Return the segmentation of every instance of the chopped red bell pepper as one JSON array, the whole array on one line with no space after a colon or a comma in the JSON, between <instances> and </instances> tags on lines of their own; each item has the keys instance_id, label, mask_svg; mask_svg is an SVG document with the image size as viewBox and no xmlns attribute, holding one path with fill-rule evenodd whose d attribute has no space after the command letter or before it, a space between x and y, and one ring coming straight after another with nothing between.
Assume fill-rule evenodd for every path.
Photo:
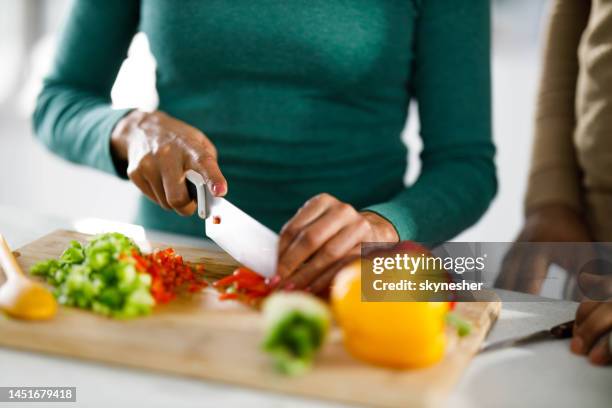
<instances>
[{"instance_id":1,"label":"chopped red bell pepper","mask_svg":"<svg viewBox=\"0 0 612 408\"><path fill-rule=\"evenodd\" d=\"M226 291L219 296L219 300L234 299L242 299L248 301L267 296L271 292L272 288L267 280L246 267L238 267L232 274L213 283L214 287L221 291ZM227 292L231 287L232 293ZM234 296L225 296L227 295L236 295Z\"/></svg>"},{"instance_id":2,"label":"chopped red bell pepper","mask_svg":"<svg viewBox=\"0 0 612 408\"><path fill-rule=\"evenodd\" d=\"M166 303L175 298L177 294L185 291L192 292L196 292L208 286L202 274L204 269L202 264L195 267L193 267L185 263L181 255L177 255L173 248L169 248L147 255L140 255L135 250L132 255L135 261L135 266L139 271L148 273L151 277L152 281L151 286L151 293L157 303Z\"/></svg>"},{"instance_id":3,"label":"chopped red bell pepper","mask_svg":"<svg viewBox=\"0 0 612 408\"><path fill-rule=\"evenodd\" d=\"M222 293L220 294L219 295L219 300L233 300L238 299L238 294L236 293Z\"/></svg>"},{"instance_id":4,"label":"chopped red bell pepper","mask_svg":"<svg viewBox=\"0 0 612 408\"><path fill-rule=\"evenodd\" d=\"M236 282L238 278L234 275L233 274L225 277L219 280L214 282L213 285L216 288L223 288L227 287Z\"/></svg>"}]
</instances>

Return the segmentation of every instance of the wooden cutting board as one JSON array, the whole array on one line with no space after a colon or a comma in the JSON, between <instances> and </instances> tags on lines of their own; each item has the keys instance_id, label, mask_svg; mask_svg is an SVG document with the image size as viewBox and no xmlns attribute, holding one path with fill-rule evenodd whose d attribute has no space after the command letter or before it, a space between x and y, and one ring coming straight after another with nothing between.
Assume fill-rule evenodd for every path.
<instances>
[{"instance_id":1,"label":"wooden cutting board","mask_svg":"<svg viewBox=\"0 0 612 408\"><path fill-rule=\"evenodd\" d=\"M359 404L394 407L437 405L443 401L480 346L500 310L500 302L462 303L457 310L473 324L471 335L460 339L451 333L446 356L439 364L426 369L399 371L379 368L364 364L352 358L343 348L339 329L333 330L328 343L321 353L312 372L300 377L288 378L274 372L266 355L259 350L262 337L260 315L256 311L234 302L218 302L215 291L207 290L188 299L179 299L167 305L157 307L152 316L126 321L111 320L85 311L62 307L54 320L46 322L22 322L0 315L0 346L61 355L244 385L274 391ZM59 256L71 240L85 241L88 236L68 231L56 231L18 250L18 261L26 271L37 261ZM204 262L211 278L230 273L236 265L226 253L210 250L175 247L188 261Z\"/></svg>"}]
</instances>

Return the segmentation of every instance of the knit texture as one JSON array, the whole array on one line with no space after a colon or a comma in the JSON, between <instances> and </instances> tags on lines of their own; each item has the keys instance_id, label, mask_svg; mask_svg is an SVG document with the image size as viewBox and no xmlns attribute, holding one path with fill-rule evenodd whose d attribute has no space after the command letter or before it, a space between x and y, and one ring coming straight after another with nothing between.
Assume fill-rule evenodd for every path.
<instances>
[{"instance_id":1,"label":"knit texture","mask_svg":"<svg viewBox=\"0 0 612 408\"><path fill-rule=\"evenodd\" d=\"M34 118L35 133L50 149L72 161L115 173L108 140L113 127L125 113L110 108L110 89L133 36L139 30L147 34L157 65L157 88L160 99L159 109L202 130L218 148L220 166L229 183L228 199L277 231L308 198L325 191L360 209L375 211L392 222L402 238L431 243L447 240L477 220L486 209L495 192L494 148L491 141L489 1L485 0L423 0L419 1L345 0L274 1L174 0L77 0L74 5L57 52L54 67L39 98ZM423 144L421 176L412 187L403 184L408 152L400 137L411 97L418 102ZM138 219L144 226L201 236L203 223L195 217L184 218L164 210L143 198Z\"/></svg>"}]
</instances>

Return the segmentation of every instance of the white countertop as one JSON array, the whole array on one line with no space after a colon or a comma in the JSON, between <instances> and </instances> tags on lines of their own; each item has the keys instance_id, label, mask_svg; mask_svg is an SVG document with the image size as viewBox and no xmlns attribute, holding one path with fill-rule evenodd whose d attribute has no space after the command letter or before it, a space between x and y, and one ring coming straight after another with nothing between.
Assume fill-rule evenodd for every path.
<instances>
[{"instance_id":1,"label":"white countertop","mask_svg":"<svg viewBox=\"0 0 612 408\"><path fill-rule=\"evenodd\" d=\"M239 406L262 407L339 406L330 403L244 388L230 385L89 362L0 348L0 386L76 386L78 402L75 406L100 407L115 406L180 407ZM586 360L569 353L569 341L553 341L476 356L448 401L448 406L473 407L513 407L517 406L538 407L607 407L612 405L612 368L592 367ZM561 301L542 301L538 298L525 295L522 302L505 303L498 321L490 333L488 342L529 333L572 319L577 303ZM15 249L57 228L74 229L76 225L85 228L102 225L94 220L77 223L59 218L37 215L25 211L0 206L0 231ZM207 246L206 241L172 235L148 232L147 237L153 241ZM41 407L39 403L18 403L17 407Z\"/></svg>"}]
</instances>

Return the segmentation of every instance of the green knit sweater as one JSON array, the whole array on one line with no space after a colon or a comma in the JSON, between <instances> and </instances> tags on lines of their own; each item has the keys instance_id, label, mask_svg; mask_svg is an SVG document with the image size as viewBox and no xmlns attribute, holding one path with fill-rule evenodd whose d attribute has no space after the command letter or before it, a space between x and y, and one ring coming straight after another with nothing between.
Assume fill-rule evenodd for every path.
<instances>
[{"instance_id":1,"label":"green knit sweater","mask_svg":"<svg viewBox=\"0 0 612 408\"><path fill-rule=\"evenodd\" d=\"M124 177L122 166L115 166L108 141L113 128L127 110L112 110L109 92L135 32L145 32L157 62L159 109L202 130L218 148L220 166L229 183L228 199L277 231L308 198L325 191L360 209L376 212L391 221L402 238L431 243L449 239L476 221L486 209L495 193L494 147L491 140L489 0L258 0L76 0L60 41L53 68L38 99L33 121L37 137L55 152L69 160ZM423 145L421 174L417 182L407 188L402 180L407 166L407 149L400 139L411 97L418 103ZM142 198L138 219L144 226L200 236L203 232L202 221L194 217L183 218Z\"/></svg>"}]
</instances>

